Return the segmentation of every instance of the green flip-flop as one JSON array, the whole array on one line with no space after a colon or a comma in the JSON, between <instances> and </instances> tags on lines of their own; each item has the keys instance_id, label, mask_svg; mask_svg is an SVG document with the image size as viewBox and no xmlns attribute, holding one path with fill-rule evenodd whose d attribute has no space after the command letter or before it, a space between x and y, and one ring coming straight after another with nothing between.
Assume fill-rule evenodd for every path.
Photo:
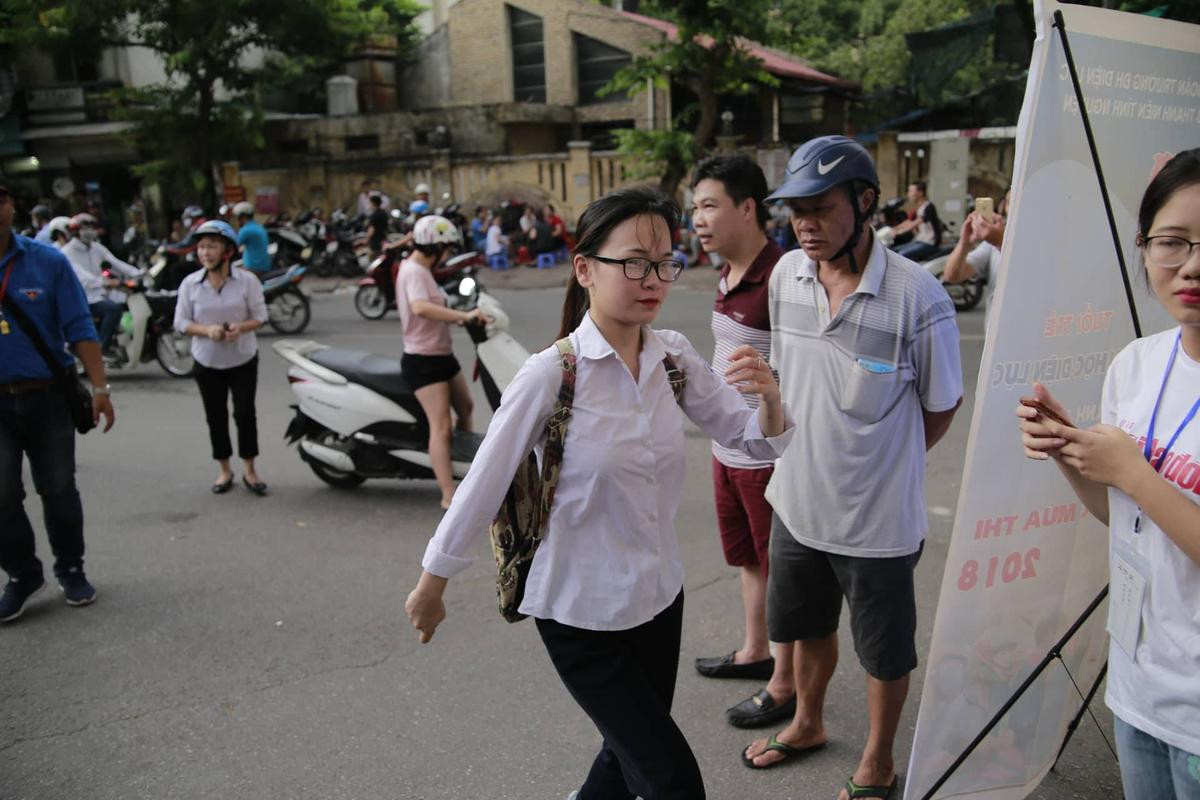
<instances>
[{"instance_id":1,"label":"green flip-flop","mask_svg":"<svg viewBox=\"0 0 1200 800\"><path fill-rule=\"evenodd\" d=\"M826 746L825 742L806 747L798 748L779 741L776 735L772 735L763 751L752 758L746 754L746 747L741 752L742 761L748 768L760 770L774 767L792 760L797 757L822 749ZM758 765L754 763L754 759L770 751L782 753L784 758L766 765Z\"/></svg>"},{"instance_id":2,"label":"green flip-flop","mask_svg":"<svg viewBox=\"0 0 1200 800\"><path fill-rule=\"evenodd\" d=\"M857 785L852 778L847 781L844 787L848 794L849 800L889 800L895 792L898 786L898 776L888 785Z\"/></svg>"}]
</instances>

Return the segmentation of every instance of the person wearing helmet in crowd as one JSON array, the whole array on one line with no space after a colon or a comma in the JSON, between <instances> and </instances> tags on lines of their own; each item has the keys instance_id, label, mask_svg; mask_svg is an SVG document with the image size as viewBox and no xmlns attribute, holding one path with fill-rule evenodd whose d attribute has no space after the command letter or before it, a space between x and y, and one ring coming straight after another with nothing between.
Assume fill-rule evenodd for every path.
<instances>
[{"instance_id":1,"label":"person wearing helmet in crowd","mask_svg":"<svg viewBox=\"0 0 1200 800\"><path fill-rule=\"evenodd\" d=\"M60 248L70 263L85 292L91 313L99 319L98 334L103 354L112 358L111 343L125 309L123 292L115 291L120 286L121 278L110 273L125 277L139 277L142 271L116 257L97 238L96 219L90 214L82 213L70 218L69 229L74 237Z\"/></svg>"},{"instance_id":2,"label":"person wearing helmet in crowd","mask_svg":"<svg viewBox=\"0 0 1200 800\"><path fill-rule=\"evenodd\" d=\"M414 199L410 202L409 211L412 214L425 214L430 212L430 205L431 189L427 183L419 183L414 190Z\"/></svg>"},{"instance_id":3,"label":"person wearing helmet in crowd","mask_svg":"<svg viewBox=\"0 0 1200 800\"><path fill-rule=\"evenodd\" d=\"M231 225L219 220L210 220L196 227L197 256L202 268L188 275L180 285L174 320L175 330L191 337L191 352L195 361L194 376L200 392L209 431L212 456L219 466L217 479L210 489L216 494L223 494L233 487L227 398L232 395L233 413L238 435L238 455L243 461L243 485L259 496L267 494L267 486L256 471L255 460L259 454L255 402L258 366L256 332L267 320L267 311L261 282L249 271L232 265L238 254L238 237Z\"/></svg>"},{"instance_id":4,"label":"person wearing helmet in crowd","mask_svg":"<svg viewBox=\"0 0 1200 800\"><path fill-rule=\"evenodd\" d=\"M955 308L937 279L913 262L883 247L868 224L877 203L880 185L871 157L859 144L844 136L823 136L803 144L788 161L784 183L766 201L786 200L800 248L779 259L769 283L773 367L779 371L782 395L797 420L806 420L804 447L789 447L778 460L765 495L774 509L767 594L767 618L770 641L792 642L798 704L790 725L772 737L753 742L741 755L747 767L764 769L826 744L823 701L838 659L838 620L843 599L847 604L856 653L867 674L868 743L839 798L891 798L896 793L894 742L916 658L916 610L913 575L928 530L923 487L926 452L946 434L963 394Z\"/></svg>"},{"instance_id":5,"label":"person wearing helmet in crowd","mask_svg":"<svg viewBox=\"0 0 1200 800\"><path fill-rule=\"evenodd\" d=\"M254 205L243 200L232 207L238 228L237 241L242 250L242 263L245 268L258 273L265 273L271 269L271 260L269 252L269 241L266 229L254 219Z\"/></svg>"},{"instance_id":6,"label":"person wearing helmet in crowd","mask_svg":"<svg viewBox=\"0 0 1200 800\"><path fill-rule=\"evenodd\" d=\"M382 195L376 192L370 194L371 211L367 221L368 244L373 257L378 256L381 252L387 236L390 220L389 216L382 206Z\"/></svg>"},{"instance_id":7,"label":"person wearing helmet in crowd","mask_svg":"<svg viewBox=\"0 0 1200 800\"><path fill-rule=\"evenodd\" d=\"M46 227L48 234L47 242L61 250L64 245L70 240L70 218L66 216L59 216L53 218Z\"/></svg>"},{"instance_id":8,"label":"person wearing helmet in crowd","mask_svg":"<svg viewBox=\"0 0 1200 800\"><path fill-rule=\"evenodd\" d=\"M32 208L30 212L33 238L37 241L47 244L51 244L51 233L49 229L49 223L51 219L51 211L47 205L39 203Z\"/></svg>"},{"instance_id":9,"label":"person wearing helmet in crowd","mask_svg":"<svg viewBox=\"0 0 1200 800\"><path fill-rule=\"evenodd\" d=\"M451 435L451 407L457 419L457 429L470 431L473 404L467 384L452 350L450 324L465 325L477 320L486 322L488 318L478 309L467 312L447 308L445 298L433 276L433 271L444 262L460 239L458 228L448 219L434 214L418 219L413 231L413 253L401 262L396 279L396 301L403 328L403 351L401 366L406 383L412 388L426 415L430 432L429 453L434 473L442 494L441 506L448 507L455 488L450 451Z\"/></svg>"}]
</instances>

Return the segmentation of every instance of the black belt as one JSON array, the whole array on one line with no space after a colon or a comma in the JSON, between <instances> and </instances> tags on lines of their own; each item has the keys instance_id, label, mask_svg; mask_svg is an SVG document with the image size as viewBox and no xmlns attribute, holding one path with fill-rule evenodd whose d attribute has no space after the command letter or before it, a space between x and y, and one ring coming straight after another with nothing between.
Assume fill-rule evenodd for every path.
<instances>
[{"instance_id":1,"label":"black belt","mask_svg":"<svg viewBox=\"0 0 1200 800\"><path fill-rule=\"evenodd\" d=\"M20 380L7 383L0 383L0 394L14 395L51 388L53 385L53 381L49 379L37 379L33 380Z\"/></svg>"}]
</instances>

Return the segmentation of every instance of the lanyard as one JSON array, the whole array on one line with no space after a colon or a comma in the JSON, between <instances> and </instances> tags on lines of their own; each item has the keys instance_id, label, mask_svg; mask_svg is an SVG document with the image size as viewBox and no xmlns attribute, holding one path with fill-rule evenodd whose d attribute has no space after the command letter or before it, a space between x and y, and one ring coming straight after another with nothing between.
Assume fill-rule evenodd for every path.
<instances>
[{"instance_id":1,"label":"lanyard","mask_svg":"<svg viewBox=\"0 0 1200 800\"><path fill-rule=\"evenodd\" d=\"M1200 396L1193 405L1169 440L1156 462L1153 458L1154 442L1154 435L1160 406L1180 345L1181 331L1176 337L1165 371L1149 424L1144 447L1144 456L1157 472L1161 469L1178 438L1200 410ZM1142 515L1140 507L1135 521L1134 532L1140 534L1141 520Z\"/></svg>"},{"instance_id":2,"label":"lanyard","mask_svg":"<svg viewBox=\"0 0 1200 800\"><path fill-rule=\"evenodd\" d=\"M0 303L2 303L6 295L7 286L12 272L15 265L16 254L14 253L6 268L3 280L0 284Z\"/></svg>"}]
</instances>

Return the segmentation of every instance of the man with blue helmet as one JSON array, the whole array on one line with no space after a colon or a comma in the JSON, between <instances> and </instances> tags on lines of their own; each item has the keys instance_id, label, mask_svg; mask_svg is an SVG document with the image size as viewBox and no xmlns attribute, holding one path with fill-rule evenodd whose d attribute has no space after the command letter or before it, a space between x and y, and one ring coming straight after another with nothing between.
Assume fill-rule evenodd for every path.
<instances>
[{"instance_id":1,"label":"man with blue helmet","mask_svg":"<svg viewBox=\"0 0 1200 800\"><path fill-rule=\"evenodd\" d=\"M843 597L848 604L855 650L868 676L867 705L871 736L841 798L891 798L897 789L893 745L916 657L915 642L916 615L913 574L928 529L923 496L924 453L944 435L962 398L962 381L954 307L939 282L916 264L882 247L867 223L878 201L879 183L872 159L859 144L841 135L811 139L791 156L783 185L766 201L785 200L800 248L781 257L770 278L771 361L781 377L781 391L804 432L803 444L790 447L778 461L766 494L774 510L767 595L769 640L794 643L797 710L790 725L769 739L756 741L741 754L747 767L763 769L824 745L823 699L837 662L837 628Z\"/></svg>"}]
</instances>

